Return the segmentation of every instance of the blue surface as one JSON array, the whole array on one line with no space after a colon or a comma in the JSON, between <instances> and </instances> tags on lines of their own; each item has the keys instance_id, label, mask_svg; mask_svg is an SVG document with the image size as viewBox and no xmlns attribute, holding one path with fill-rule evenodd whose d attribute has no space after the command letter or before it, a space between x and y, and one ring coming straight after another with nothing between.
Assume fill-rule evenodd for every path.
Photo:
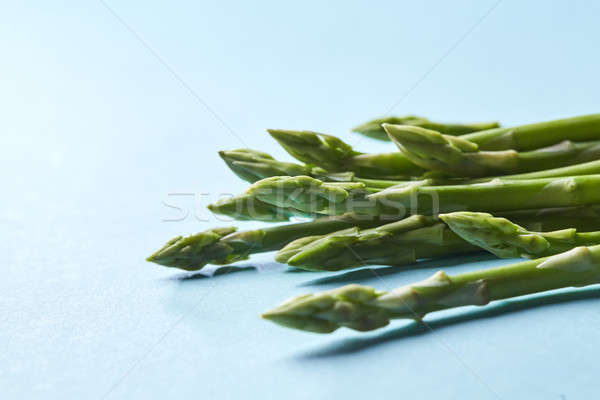
<instances>
[{"instance_id":1,"label":"blue surface","mask_svg":"<svg viewBox=\"0 0 600 400\"><path fill-rule=\"evenodd\" d=\"M450 121L501 119L506 125L598 112L600 4L589 1L505 1L490 11L494 2L304 2L293 5L279 2L114 2L10 2L0 12L0 133L0 170L3 193L0 211L0 250L3 254L0 309L0 398L37 398L254 398L569 399L596 398L600 288L569 290L562 295L500 303L492 307L464 309L428 316L431 331L398 321L383 330L365 334L344 330L323 336L284 329L258 319L258 315L291 295L334 287L347 282L359 282L385 289L426 277L440 267L457 272L506 262L467 258L428 262L408 272L378 267L378 278L369 270L334 275L291 272L264 254L242 265L255 266L212 278L183 274L146 263L143 258L172 236L229 224L208 214L203 207L222 193L239 193L244 187L216 156L217 149L255 147L285 157L263 130L268 127L316 130L338 134L361 150L375 150L385 145L348 133L348 127L385 112L419 114Z\"/></svg>"}]
</instances>

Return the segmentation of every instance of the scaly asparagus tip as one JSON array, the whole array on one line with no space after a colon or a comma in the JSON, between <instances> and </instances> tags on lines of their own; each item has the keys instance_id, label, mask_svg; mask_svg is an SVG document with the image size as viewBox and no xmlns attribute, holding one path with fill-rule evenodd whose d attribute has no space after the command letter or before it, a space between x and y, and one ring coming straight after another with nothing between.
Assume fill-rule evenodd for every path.
<instances>
[{"instance_id":1,"label":"scaly asparagus tip","mask_svg":"<svg viewBox=\"0 0 600 400\"><path fill-rule=\"evenodd\" d=\"M204 267L207 263L214 262L218 263L224 261L225 257L231 252L229 246L212 246L218 243L220 239L236 231L236 227L227 227L225 228L213 228L187 237L177 236L169 241L157 251L145 259L145 260L164 266L177 268L190 271L195 271Z\"/></svg>"}]
</instances>

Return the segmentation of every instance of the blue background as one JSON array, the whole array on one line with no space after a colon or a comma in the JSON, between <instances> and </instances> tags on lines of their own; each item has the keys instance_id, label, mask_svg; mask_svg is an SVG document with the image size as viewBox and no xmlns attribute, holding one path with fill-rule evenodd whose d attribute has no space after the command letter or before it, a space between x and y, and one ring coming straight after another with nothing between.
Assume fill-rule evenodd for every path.
<instances>
[{"instance_id":1,"label":"blue background","mask_svg":"<svg viewBox=\"0 0 600 400\"><path fill-rule=\"evenodd\" d=\"M430 330L402 320L371 334L342 330L327 336L286 330L259 319L257 315L293 295L360 281L384 290L428 276L441 267L452 273L508 262L471 257L428 262L409 270L376 268L378 277L369 270L336 274L295 273L271 261L272 255L257 256L230 274L185 274L146 263L143 258L172 237L232 223L218 220L204 209L222 193L239 193L246 185L231 175L215 151L249 146L289 159L265 133L266 127L316 130L340 135L361 151L391 151L394 147L349 133L349 127L378 115L415 113L447 121L499 120L508 125L598 112L600 4L592 1L441 1L249 2L235 1L174 2L109 0L4 2L0 16L0 181L2 186L0 242L2 277L0 281L0 390L2 398L53 398L130 399L190 397L205 398L296 398L577 399L597 397L600 288L568 290L561 294L499 303L488 308L466 308L428 316Z\"/></svg>"}]
</instances>

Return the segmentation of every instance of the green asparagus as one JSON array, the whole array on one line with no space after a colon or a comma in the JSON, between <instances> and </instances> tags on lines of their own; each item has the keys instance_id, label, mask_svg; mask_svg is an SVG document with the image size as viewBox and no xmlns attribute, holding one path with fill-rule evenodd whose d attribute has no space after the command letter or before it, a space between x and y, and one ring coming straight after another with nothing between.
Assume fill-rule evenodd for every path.
<instances>
[{"instance_id":1,"label":"green asparagus","mask_svg":"<svg viewBox=\"0 0 600 400\"><path fill-rule=\"evenodd\" d=\"M317 271L335 271L367 265L387 265L398 266L412 264L421 258L427 258L471 252L482 251L479 247L470 244L451 231L445 224L431 217L417 215L403 220L364 230L354 227L321 236L305 237L292 242L279 251L276 257L276 261L306 270Z\"/></svg>"},{"instance_id":2,"label":"green asparagus","mask_svg":"<svg viewBox=\"0 0 600 400\"><path fill-rule=\"evenodd\" d=\"M271 155L260 151L249 149L238 149L227 151L220 151L219 154L229 167L237 176L246 181L252 183L265 178L276 176L293 176L304 175L311 176L326 181L360 181L353 172L329 172L319 167L314 167L307 165L285 162L274 159Z\"/></svg>"},{"instance_id":3,"label":"green asparagus","mask_svg":"<svg viewBox=\"0 0 600 400\"><path fill-rule=\"evenodd\" d=\"M418 214L427 215L460 211L479 211L488 212L580 206L600 204L600 175L584 175L571 177L518 180L495 179L486 183L437 186L428 186L431 182L417 181L412 184L384 189L368 187L359 182L341 183L324 183L316 179L304 176L267 178L252 185L245 196L255 197L265 204L271 204L276 210L280 208L288 212L309 215L323 214L337 215L349 212L367 215L392 215L398 218L405 216ZM239 212L244 209L242 203L235 208Z\"/></svg>"},{"instance_id":4,"label":"green asparagus","mask_svg":"<svg viewBox=\"0 0 600 400\"><path fill-rule=\"evenodd\" d=\"M527 152L518 152L514 150L494 151L479 151L479 146L462 138L441 134L435 131L413 126L383 124L384 129L406 157L416 164L426 169L460 177L476 177L515 174L557 168L600 159L600 141L574 143L569 141L565 141L549 147Z\"/></svg>"},{"instance_id":5,"label":"green asparagus","mask_svg":"<svg viewBox=\"0 0 600 400\"><path fill-rule=\"evenodd\" d=\"M388 325L391 319L409 319L420 320L429 312L470 305L485 305L493 301L567 287L579 287L600 283L600 245L591 247L578 247L567 252L548 257L495 268L481 270L450 276L440 271L423 281L401 287L387 292L364 286L354 284L319 293L299 296L286 301L278 307L265 313L262 317L285 327L319 333L331 333L342 326L359 331L368 331L377 329Z\"/></svg>"},{"instance_id":6,"label":"green asparagus","mask_svg":"<svg viewBox=\"0 0 600 400\"><path fill-rule=\"evenodd\" d=\"M285 177L281 176L263 179L250 186L246 191L246 195L254 197L262 202L286 209L297 210L301 213L309 214L341 214L343 205L353 204L354 199L364 199L366 194L379 189L368 189L364 183L358 182L325 182L306 176Z\"/></svg>"},{"instance_id":7,"label":"green asparagus","mask_svg":"<svg viewBox=\"0 0 600 400\"><path fill-rule=\"evenodd\" d=\"M208 205L208 209L214 213L224 215L237 220L251 220L267 222L280 222L287 221L292 217L297 216L301 217L312 216L312 214L308 214L297 209L286 207L282 207L264 202L251 195L245 194L236 196L223 198L214 203Z\"/></svg>"},{"instance_id":8,"label":"green asparagus","mask_svg":"<svg viewBox=\"0 0 600 400\"><path fill-rule=\"evenodd\" d=\"M405 179L410 176L419 176L425 171L418 167L398 152L370 154L355 151L351 146L335 136L308 131L297 131L268 129L268 131L290 155L307 164L318 166L330 172L351 171L358 176L367 178L390 179Z\"/></svg>"},{"instance_id":9,"label":"green asparagus","mask_svg":"<svg viewBox=\"0 0 600 400\"><path fill-rule=\"evenodd\" d=\"M365 229L354 227L323 235L303 237L291 242L280 250L276 256L276 261L306 270L321 271L334 271L368 265L391 265L396 266L412 264L421 259L474 252L489 249L476 239L486 240L487 236L479 237L476 225L469 231L475 239L471 240L445 220L456 215L460 223L459 215L475 213L457 213L440 215L444 222L433 217L421 216L413 216L403 220ZM600 214L596 208L533 210L504 213L503 215L531 229L545 231L568 228L600 230ZM549 234L552 238L565 239L555 246L556 252L539 255L544 256L567 250L578 245L587 245L600 244L600 234L578 233L575 241L568 241L567 230ZM513 253L511 257L519 257Z\"/></svg>"},{"instance_id":10,"label":"green asparagus","mask_svg":"<svg viewBox=\"0 0 600 400\"><path fill-rule=\"evenodd\" d=\"M414 185L401 188L389 188L367 196L369 200L375 203L372 207L358 207L355 211L378 215L391 213L432 214L459 211L472 211L493 212L523 209L534 209L560 207L568 207L600 204L600 175L583 175L583 176L521 180L513 180L495 179L486 183L466 185L432 186ZM338 208L352 211L352 205L342 204Z\"/></svg>"},{"instance_id":11,"label":"green asparagus","mask_svg":"<svg viewBox=\"0 0 600 400\"><path fill-rule=\"evenodd\" d=\"M518 151L527 151L550 146L566 140L577 142L600 140L600 113L581 116L512 127L499 128L476 132L461 136L461 138L477 144L481 150L505 150L512 149Z\"/></svg>"},{"instance_id":12,"label":"green asparagus","mask_svg":"<svg viewBox=\"0 0 600 400\"><path fill-rule=\"evenodd\" d=\"M318 218L309 222L289 224L254 230L240 231L233 227L211 229L186 237L179 236L169 241L146 260L165 266L192 271L200 270L207 264L223 265L247 259L252 254L278 250L290 242L308 235L321 235L351 227L366 228L382 225L382 220L375 218L366 218L349 214L339 216Z\"/></svg>"},{"instance_id":13,"label":"green asparagus","mask_svg":"<svg viewBox=\"0 0 600 400\"><path fill-rule=\"evenodd\" d=\"M412 115L396 117L393 116L375 119L369 121L353 128L353 131L379 140L388 141L390 140L388 136L381 125L385 123L393 124L417 126L438 131L444 134L453 135L463 135L469 133L496 128L500 126L497 122L490 122L463 124L445 123L439 123L431 121L425 118Z\"/></svg>"},{"instance_id":14,"label":"green asparagus","mask_svg":"<svg viewBox=\"0 0 600 400\"><path fill-rule=\"evenodd\" d=\"M360 177L382 179L403 179L407 176L419 176L425 171L418 167L399 152L391 153L369 154L356 151L348 144L334 136L307 131L267 130L292 156L305 163L321 167L330 172L343 171L353 171ZM508 150L525 151L547 147L568 140L576 142L600 140L600 114L588 115L521 126L485 130L461 136L462 138L478 145L480 150Z\"/></svg>"},{"instance_id":15,"label":"green asparagus","mask_svg":"<svg viewBox=\"0 0 600 400\"><path fill-rule=\"evenodd\" d=\"M530 231L504 218L499 218L486 213L462 212L457 212L446 214L441 214L440 218L458 235L468 242L485 249L502 258L528 257L534 258L544 257L564 252L578 246L585 246L600 245L600 232L579 232L574 227L552 232L538 232Z\"/></svg>"}]
</instances>

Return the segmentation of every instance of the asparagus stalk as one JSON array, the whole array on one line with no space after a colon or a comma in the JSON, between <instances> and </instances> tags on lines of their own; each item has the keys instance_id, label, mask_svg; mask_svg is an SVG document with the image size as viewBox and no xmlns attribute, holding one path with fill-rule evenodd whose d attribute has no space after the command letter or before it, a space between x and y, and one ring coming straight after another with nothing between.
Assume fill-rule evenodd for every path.
<instances>
[{"instance_id":1,"label":"asparagus stalk","mask_svg":"<svg viewBox=\"0 0 600 400\"><path fill-rule=\"evenodd\" d=\"M219 151L220 156L234 173L243 180L253 183L267 177L284 175L288 176L305 175L311 175L311 167L304 165L284 162L276 160L267 153L256 150L248 149L238 149L227 151Z\"/></svg>"},{"instance_id":2,"label":"asparagus stalk","mask_svg":"<svg viewBox=\"0 0 600 400\"><path fill-rule=\"evenodd\" d=\"M504 218L500 218L484 213L462 212L443 214L439 216L454 232L468 242L485 249L502 258L526 257L531 258L544 257L564 252L578 246L585 246L600 245L600 231L580 233L573 227L566 229L550 232L538 232L530 231Z\"/></svg>"},{"instance_id":3,"label":"asparagus stalk","mask_svg":"<svg viewBox=\"0 0 600 400\"><path fill-rule=\"evenodd\" d=\"M219 228L211 229L186 237L179 236L169 241L146 260L161 265L191 271L196 271L201 269L207 264L223 265L248 259L251 254L278 250L290 242L308 235L321 235L351 227L367 228L383 224L382 220L375 218L366 218L349 214L339 216L318 218L309 222L289 224L254 230L239 231L234 227Z\"/></svg>"},{"instance_id":4,"label":"asparagus stalk","mask_svg":"<svg viewBox=\"0 0 600 400\"><path fill-rule=\"evenodd\" d=\"M476 132L461 136L466 140L478 144L481 150L502 150L513 149L517 151L527 151L550 146L566 140L577 142L600 140L600 113L581 116L512 127L499 128Z\"/></svg>"},{"instance_id":5,"label":"asparagus stalk","mask_svg":"<svg viewBox=\"0 0 600 400\"><path fill-rule=\"evenodd\" d=\"M208 205L208 209L216 214L224 215L237 220L247 221L251 220L267 222L280 222L287 221L292 217L297 216L302 217L313 216L298 209L287 207L283 207L264 202L253 196L246 194L236 196L223 198L214 203Z\"/></svg>"},{"instance_id":6,"label":"asparagus stalk","mask_svg":"<svg viewBox=\"0 0 600 400\"><path fill-rule=\"evenodd\" d=\"M351 171L362 177L384 179L403 179L402 176L419 176L425 171L408 160L402 153L391 153L368 154L355 151L351 146L335 136L306 131L268 130L271 135L294 157L307 164L319 166L330 172L343 171ZM568 140L575 142L600 140L600 114L588 115L514 127L490 129L465 135L460 137L478 145L480 150L507 150L526 151L550 146Z\"/></svg>"},{"instance_id":7,"label":"asparagus stalk","mask_svg":"<svg viewBox=\"0 0 600 400\"><path fill-rule=\"evenodd\" d=\"M442 123L434 122L422 117L411 115L396 117L393 116L375 119L369 121L353 128L353 131L378 140L386 141L390 140L387 134L384 130L381 125L386 123L391 124L407 125L416 126L428 129L432 129L447 135L463 135L469 133L496 128L500 126L498 122L490 122L463 124L451 123Z\"/></svg>"},{"instance_id":8,"label":"asparagus stalk","mask_svg":"<svg viewBox=\"0 0 600 400\"><path fill-rule=\"evenodd\" d=\"M397 218L418 214L427 215L460 211L479 211L488 212L565 207L573 207L600 204L600 175L583 175L583 176L521 180L494 179L488 182L476 184L462 184L442 186L428 186L428 181L418 181L412 184L384 189L371 188L359 182L341 183L324 183L311 177L275 177L256 182L246 191L246 196L255 197L261 201L276 207L306 215L315 214L337 215L349 212L367 215L388 215Z\"/></svg>"},{"instance_id":9,"label":"asparagus stalk","mask_svg":"<svg viewBox=\"0 0 600 400\"><path fill-rule=\"evenodd\" d=\"M514 150L496 151L480 151L478 145L461 138L441 134L435 131L413 126L384 124L384 128L390 137L398 146L404 155L416 164L426 169L460 177L467 176L472 177L502 175L522 173L557 168L594 160L600 159L600 141L576 143L565 141L549 147L527 152L518 152Z\"/></svg>"},{"instance_id":10,"label":"asparagus stalk","mask_svg":"<svg viewBox=\"0 0 600 400\"><path fill-rule=\"evenodd\" d=\"M378 291L374 288L354 284L323 292L295 297L261 316L285 327L319 333L331 333L342 326L359 331L367 331L377 329L388 325L391 319L409 319L420 320L429 312L470 305L485 305L492 301L568 287L579 287L600 283L600 245L590 247L578 247L567 252L546 258L537 259L510 265L449 276L445 272L440 271L423 281L397 288L391 291Z\"/></svg>"},{"instance_id":11,"label":"asparagus stalk","mask_svg":"<svg viewBox=\"0 0 600 400\"><path fill-rule=\"evenodd\" d=\"M443 223L431 217L418 215L399 221L364 230L355 227L320 236L304 237L290 243L277 253L276 261L306 270L317 271L335 271L368 265L384 265L401 266L415 263L418 259L481 251L479 247L469 243L453 232Z\"/></svg>"},{"instance_id":12,"label":"asparagus stalk","mask_svg":"<svg viewBox=\"0 0 600 400\"><path fill-rule=\"evenodd\" d=\"M359 176L367 178L390 179L402 179L408 176L418 176L424 172L423 168L418 167L399 152L370 154L355 151L351 146L335 136L308 131L275 130L269 129L270 134L290 155L307 164L318 166L330 172L351 171Z\"/></svg>"},{"instance_id":13,"label":"asparagus stalk","mask_svg":"<svg viewBox=\"0 0 600 400\"><path fill-rule=\"evenodd\" d=\"M237 149L228 151L220 151L219 154L233 172L242 179L248 182L253 183L266 178L277 176L310 176L323 181L332 182L362 182L370 186L384 188L405 182L403 181L381 180L357 177L354 172L329 172L320 167L316 167L294 163L283 162L275 159L270 155L260 151L249 149Z\"/></svg>"},{"instance_id":14,"label":"asparagus stalk","mask_svg":"<svg viewBox=\"0 0 600 400\"><path fill-rule=\"evenodd\" d=\"M356 178L354 172L329 172L321 168L305 165L280 161L275 159L267 153L256 150L248 149L237 149L228 151L220 151L219 154L229 167L237 176L246 181L252 183L265 178L276 176L297 176L302 175L311 176L326 181L360 181L360 178Z\"/></svg>"},{"instance_id":15,"label":"asparagus stalk","mask_svg":"<svg viewBox=\"0 0 600 400\"><path fill-rule=\"evenodd\" d=\"M507 175L500 177L501 178L507 180L536 179L547 178L566 177L570 176L591 175L600 174L600 160L596 160L564 167L556 168L533 172ZM462 182L463 184L482 183L492 180L498 177L488 178L478 178L466 180Z\"/></svg>"},{"instance_id":16,"label":"asparagus stalk","mask_svg":"<svg viewBox=\"0 0 600 400\"><path fill-rule=\"evenodd\" d=\"M415 185L402 188L389 188L367 196L375 205L370 208L362 206L356 208L357 211L378 215L390 213L401 213L422 214L445 213L457 211L474 211L493 212L523 209L535 209L561 207L569 207L600 204L600 175L586 175L571 177L535 179L527 180L512 180L496 179L486 183L466 185L434 186L423 186ZM352 210L352 205L344 204L343 209Z\"/></svg>"},{"instance_id":17,"label":"asparagus stalk","mask_svg":"<svg viewBox=\"0 0 600 400\"><path fill-rule=\"evenodd\" d=\"M419 259L461 254L481 251L481 248L497 253L481 243L494 240L488 232L491 227L479 234L482 224L472 223L465 228L470 221L462 222L466 217L472 214L493 217L487 214L457 212L441 215L443 222L436 218L420 215L367 229L356 227L316 236L303 237L291 242L280 250L275 257L276 261L306 270L319 271L334 271L368 265L386 265L397 266L413 264ZM578 245L591 245L600 244L600 233L575 233L575 229L600 229L600 215L596 209L556 209L540 211L522 211L503 214L507 217L531 229L542 231L571 228L547 234L539 233L539 235L547 235L556 241L553 252L541 253L537 257L545 256L568 250ZM538 243L543 239L530 239L531 234L524 234L518 237L527 244L534 240ZM504 226L511 223L502 217L494 220L507 221L497 229L508 229ZM511 252L508 257L519 257L520 253ZM504 250L503 242L496 247ZM454 226L462 223L460 231ZM525 228L514 225L526 233ZM495 239L494 245L501 239ZM501 240L507 240L503 235Z\"/></svg>"},{"instance_id":18,"label":"asparagus stalk","mask_svg":"<svg viewBox=\"0 0 600 400\"><path fill-rule=\"evenodd\" d=\"M285 177L281 176L263 179L250 186L244 193L248 196L254 197L260 201L274 206L298 211L307 214L328 214L332 215L344 213L341 209L346 205L353 204L354 200L364 199L367 194L379 190L367 188L365 184L360 182L325 182L306 176Z\"/></svg>"}]
</instances>

